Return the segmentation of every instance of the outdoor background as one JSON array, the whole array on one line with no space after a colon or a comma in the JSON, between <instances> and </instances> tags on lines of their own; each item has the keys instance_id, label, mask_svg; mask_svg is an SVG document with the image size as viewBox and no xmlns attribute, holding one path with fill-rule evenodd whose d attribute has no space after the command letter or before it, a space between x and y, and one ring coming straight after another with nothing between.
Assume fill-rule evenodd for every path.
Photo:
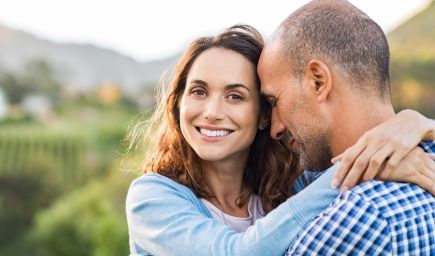
<instances>
[{"instance_id":1,"label":"outdoor background","mask_svg":"<svg viewBox=\"0 0 435 256\"><path fill-rule=\"evenodd\" d=\"M249 18L224 18L225 14L220 14L221 25L206 27L206 18L211 9L197 5L198 13L192 12L187 16L199 15L199 19L192 21L192 33L182 37L175 29L169 30L177 21L170 6L165 7L171 15L160 17L170 21L169 27L162 27L159 35L141 28L140 24L133 30L137 38L147 38L163 45L169 41L168 49L159 49L141 42L143 48L148 48L149 52L135 53L132 47L113 43L113 47L101 40L92 41L92 33L77 41L64 37L56 38L42 28L11 19L12 25L8 23L4 1L0 0L0 255L78 256L83 255L107 256L128 254L128 238L124 204L127 190L131 180L139 175L139 169L124 158L125 148L123 141L127 128L133 121L145 118L154 105L153 92L163 71L172 66L190 38L206 33L214 34L224 27L239 22L245 22L260 28L266 38L285 16L280 17L271 24L261 25L260 21L269 17L255 16L258 25ZM410 108L418 110L429 117L435 118L435 2L425 1L416 11L384 26L387 31L392 56L391 69L393 99L396 110ZM50 22L62 24L62 35L80 32L63 23L61 15ZM78 23L81 18L89 18L89 11L82 14L71 8ZM297 1L293 9L284 10L286 15L306 1ZM283 9L271 4L265 12ZM121 15L110 14L110 19L117 20L121 23ZM95 13L93 18L97 24L105 23ZM99 7L104 18L109 19L103 5ZM111 28L103 27L101 34L111 34ZM395 12L389 9L376 10L379 13ZM112 31L131 29L121 25ZM87 22L83 28L95 26L93 22ZM383 1L396 6L400 1ZM48 10L47 16L54 6L41 6ZM36 10L23 6L29 14ZM237 12L250 12L248 7ZM152 11L144 11L142 15L150 15ZM179 13L183 7L175 6ZM130 38L123 41L135 41ZM351 1L358 6L358 1ZM205 29L199 29L203 24Z\"/></svg>"}]
</instances>

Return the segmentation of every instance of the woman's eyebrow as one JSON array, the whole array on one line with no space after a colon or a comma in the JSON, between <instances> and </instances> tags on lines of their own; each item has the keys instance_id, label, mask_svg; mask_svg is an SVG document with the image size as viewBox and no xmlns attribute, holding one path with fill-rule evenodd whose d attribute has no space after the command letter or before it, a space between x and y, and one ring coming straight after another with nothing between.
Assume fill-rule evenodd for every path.
<instances>
[{"instance_id":1,"label":"woman's eyebrow","mask_svg":"<svg viewBox=\"0 0 435 256\"><path fill-rule=\"evenodd\" d=\"M226 88L224 89L229 90L237 88L242 88L246 89L249 93L251 92L249 88L243 84L239 83L232 83L234 84L229 84L224 87ZM208 87L208 83L202 80L198 79L194 79L189 82L191 84L198 84L202 85L206 87Z\"/></svg>"},{"instance_id":2,"label":"woman's eyebrow","mask_svg":"<svg viewBox=\"0 0 435 256\"><path fill-rule=\"evenodd\" d=\"M233 84L229 84L224 87L228 90L229 90L237 88L244 88L249 92L251 92L249 88L246 86L240 83L235 83Z\"/></svg>"},{"instance_id":3,"label":"woman's eyebrow","mask_svg":"<svg viewBox=\"0 0 435 256\"><path fill-rule=\"evenodd\" d=\"M207 82L204 81L199 79L193 79L195 80L191 80L190 83L191 84L198 84L202 85L206 87L208 86Z\"/></svg>"}]
</instances>

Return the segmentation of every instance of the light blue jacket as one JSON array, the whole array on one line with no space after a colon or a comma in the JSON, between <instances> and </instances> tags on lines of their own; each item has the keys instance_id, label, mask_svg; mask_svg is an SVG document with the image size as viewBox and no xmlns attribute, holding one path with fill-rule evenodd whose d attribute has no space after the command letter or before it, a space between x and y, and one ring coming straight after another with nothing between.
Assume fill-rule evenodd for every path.
<instances>
[{"instance_id":1,"label":"light blue jacket","mask_svg":"<svg viewBox=\"0 0 435 256\"><path fill-rule=\"evenodd\" d=\"M210 212L190 189L166 177L156 174L146 174L135 180L131 185L127 196L126 207L130 241L130 249L131 255L181 256L186 255L204 256L221 255L247 255L252 256L283 255L300 230L314 217L328 206L338 195L339 191L331 188L331 180L337 166L333 166L308 186L304 188L303 177L299 178L294 186L297 191L305 188L259 220L244 232L238 233L231 228L212 219ZM316 178L314 174L306 172L304 176L309 182Z\"/></svg>"}]
</instances>

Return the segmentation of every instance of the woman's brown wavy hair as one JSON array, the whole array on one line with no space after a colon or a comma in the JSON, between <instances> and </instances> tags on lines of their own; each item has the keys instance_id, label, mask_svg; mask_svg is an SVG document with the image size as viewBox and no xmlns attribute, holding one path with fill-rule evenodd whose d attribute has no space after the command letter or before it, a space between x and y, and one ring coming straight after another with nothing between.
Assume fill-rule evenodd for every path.
<instances>
[{"instance_id":1,"label":"woman's brown wavy hair","mask_svg":"<svg viewBox=\"0 0 435 256\"><path fill-rule=\"evenodd\" d=\"M133 149L139 140L148 146L145 150L145 161L142 166L144 172L158 173L192 189L197 196L208 199L214 197L205 181L205 174L201 164L201 160L184 138L181 132L179 122L179 102L184 91L188 73L193 63L200 54L211 48L222 48L237 52L247 58L256 67L264 44L262 37L253 27L246 25L235 25L212 37L201 37L193 41L188 47L178 62L168 88L161 86L158 94L157 107L150 119L145 122L139 123L131 130L127 138L129 142L129 150ZM293 194L292 184L300 173L297 164L298 160L294 153L281 142L271 139L269 135L270 125L266 129L258 131L251 147L248 160L243 179L243 191L236 203L241 206L247 201L252 193L259 195L266 213L271 210ZM270 116L270 107L265 99L261 96L261 109L262 115ZM257 87L260 91L260 81L256 74Z\"/></svg>"}]
</instances>

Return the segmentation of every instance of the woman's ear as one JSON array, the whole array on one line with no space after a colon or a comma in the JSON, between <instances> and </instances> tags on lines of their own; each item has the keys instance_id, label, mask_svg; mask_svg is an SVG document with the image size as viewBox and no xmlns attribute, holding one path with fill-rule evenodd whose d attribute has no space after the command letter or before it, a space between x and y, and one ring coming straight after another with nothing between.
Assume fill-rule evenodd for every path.
<instances>
[{"instance_id":1,"label":"woman's ear","mask_svg":"<svg viewBox=\"0 0 435 256\"><path fill-rule=\"evenodd\" d=\"M308 82L309 80L310 90L314 93L317 100L319 102L326 100L328 95L331 90L332 86L332 78L330 70L328 66L323 62L319 60L313 59L308 63L305 75Z\"/></svg>"},{"instance_id":2,"label":"woman's ear","mask_svg":"<svg viewBox=\"0 0 435 256\"><path fill-rule=\"evenodd\" d=\"M267 115L263 113L260 118L258 128L259 130L263 130L266 129L270 122L269 116L268 118Z\"/></svg>"}]
</instances>

